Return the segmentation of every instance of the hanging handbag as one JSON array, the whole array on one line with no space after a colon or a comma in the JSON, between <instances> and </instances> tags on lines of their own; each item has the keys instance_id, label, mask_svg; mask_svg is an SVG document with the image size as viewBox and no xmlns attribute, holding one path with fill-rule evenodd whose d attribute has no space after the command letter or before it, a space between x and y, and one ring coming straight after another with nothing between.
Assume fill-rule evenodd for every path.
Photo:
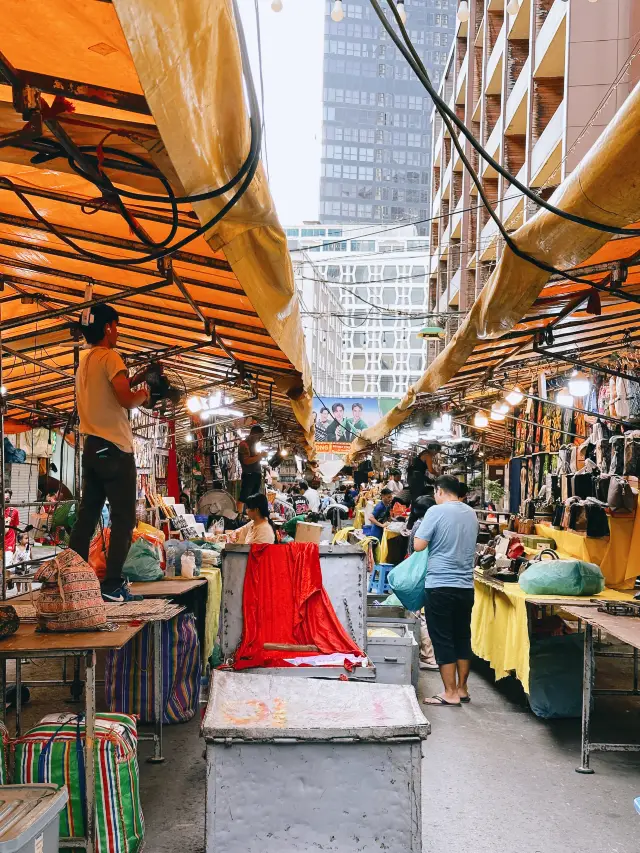
<instances>
[{"instance_id":1,"label":"hanging handbag","mask_svg":"<svg viewBox=\"0 0 640 853\"><path fill-rule=\"evenodd\" d=\"M624 470L624 446L625 440L624 436L614 436L610 439L611 451L611 460L609 470L610 474L619 476L623 474Z\"/></svg>"},{"instance_id":2,"label":"hanging handbag","mask_svg":"<svg viewBox=\"0 0 640 853\"><path fill-rule=\"evenodd\" d=\"M625 434L624 439L624 463L623 474L626 476L640 476L640 431L635 430Z\"/></svg>"},{"instance_id":3,"label":"hanging handbag","mask_svg":"<svg viewBox=\"0 0 640 853\"><path fill-rule=\"evenodd\" d=\"M607 503L611 510L620 510L628 512L633 512L636 506L637 498L627 481L618 476L611 476L610 481L607 499Z\"/></svg>"},{"instance_id":4,"label":"hanging handbag","mask_svg":"<svg viewBox=\"0 0 640 853\"><path fill-rule=\"evenodd\" d=\"M595 538L599 538L609 536L609 527L608 518L605 509L597 503L587 501L586 505L587 521L586 533L588 537Z\"/></svg>"}]
</instances>

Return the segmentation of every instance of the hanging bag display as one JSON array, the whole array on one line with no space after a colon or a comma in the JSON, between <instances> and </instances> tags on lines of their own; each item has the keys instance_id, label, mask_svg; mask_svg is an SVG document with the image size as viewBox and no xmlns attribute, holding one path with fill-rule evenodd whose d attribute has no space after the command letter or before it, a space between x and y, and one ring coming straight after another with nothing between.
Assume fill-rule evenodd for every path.
<instances>
[{"instance_id":1,"label":"hanging bag display","mask_svg":"<svg viewBox=\"0 0 640 853\"><path fill-rule=\"evenodd\" d=\"M619 510L627 512L633 512L636 506L637 498L628 482L619 476L612 476L610 479L607 500L608 505L611 510Z\"/></svg>"},{"instance_id":2,"label":"hanging bag display","mask_svg":"<svg viewBox=\"0 0 640 853\"><path fill-rule=\"evenodd\" d=\"M610 474L619 476L623 474L624 470L624 446L625 440L624 436L614 436L610 439L611 453L611 460L609 470Z\"/></svg>"}]
</instances>

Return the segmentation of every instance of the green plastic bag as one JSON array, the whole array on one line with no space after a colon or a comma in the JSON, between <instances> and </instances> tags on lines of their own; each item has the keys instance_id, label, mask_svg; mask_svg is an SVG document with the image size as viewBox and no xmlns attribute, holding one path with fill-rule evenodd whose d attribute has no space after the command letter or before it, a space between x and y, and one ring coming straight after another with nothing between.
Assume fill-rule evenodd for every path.
<instances>
[{"instance_id":1,"label":"green plastic bag","mask_svg":"<svg viewBox=\"0 0 640 853\"><path fill-rule=\"evenodd\" d=\"M605 584L600 567L594 564L574 559L563 560L535 561L520 575L519 584L526 594L543 595L588 596L597 594L603 591Z\"/></svg>"},{"instance_id":2,"label":"green plastic bag","mask_svg":"<svg viewBox=\"0 0 640 853\"><path fill-rule=\"evenodd\" d=\"M424 607L424 595L427 566L428 550L414 552L406 559L394 567L387 576L390 587L405 608L412 612L419 612Z\"/></svg>"},{"instance_id":3,"label":"green plastic bag","mask_svg":"<svg viewBox=\"0 0 640 853\"><path fill-rule=\"evenodd\" d=\"M163 574L155 547L143 538L139 538L132 545L128 553L123 569L123 574L130 580L134 582L149 582L163 579Z\"/></svg>"}]
</instances>

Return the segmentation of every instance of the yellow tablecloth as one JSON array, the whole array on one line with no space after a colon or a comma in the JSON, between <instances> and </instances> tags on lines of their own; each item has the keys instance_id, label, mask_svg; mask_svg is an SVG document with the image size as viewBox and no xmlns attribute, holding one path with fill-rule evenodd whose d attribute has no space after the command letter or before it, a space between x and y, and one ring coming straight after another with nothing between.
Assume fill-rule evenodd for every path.
<instances>
[{"instance_id":1,"label":"yellow tablecloth","mask_svg":"<svg viewBox=\"0 0 640 853\"><path fill-rule=\"evenodd\" d=\"M633 589L636 577L640 574L640 509L634 518L628 517L617 518L613 516L609 518L610 536L603 538L590 538L571 531L558 530L548 525L536 525L536 534L555 539L559 555L566 557L572 557L599 565L605 578L606 585L618 590Z\"/></svg>"},{"instance_id":2,"label":"yellow tablecloth","mask_svg":"<svg viewBox=\"0 0 640 853\"><path fill-rule=\"evenodd\" d=\"M475 585L475 600L472 615L472 649L475 654L489 662L498 680L514 672L528 694L529 690L530 643L526 603L533 600L537 601L562 599L572 603L585 603L583 598L568 596L529 596L516 584L505 584L504 590L499 590L476 578ZM603 592L593 598L621 600L631 600L631 594L606 588Z\"/></svg>"},{"instance_id":3,"label":"yellow tablecloth","mask_svg":"<svg viewBox=\"0 0 640 853\"><path fill-rule=\"evenodd\" d=\"M219 568L214 568L202 567L200 576L208 578L208 593L206 607L205 627L204 638L204 662L208 660L210 655L213 650L218 634L222 585L221 572Z\"/></svg>"},{"instance_id":4,"label":"yellow tablecloth","mask_svg":"<svg viewBox=\"0 0 640 853\"><path fill-rule=\"evenodd\" d=\"M355 511L354 521L353 525L355 529L362 529L364 525L365 515L364 508L360 508Z\"/></svg>"},{"instance_id":5,"label":"yellow tablecloth","mask_svg":"<svg viewBox=\"0 0 640 853\"><path fill-rule=\"evenodd\" d=\"M382 539L378 548L377 563L384 563L388 562L388 545L389 539L396 537L402 534L384 529Z\"/></svg>"}]
</instances>

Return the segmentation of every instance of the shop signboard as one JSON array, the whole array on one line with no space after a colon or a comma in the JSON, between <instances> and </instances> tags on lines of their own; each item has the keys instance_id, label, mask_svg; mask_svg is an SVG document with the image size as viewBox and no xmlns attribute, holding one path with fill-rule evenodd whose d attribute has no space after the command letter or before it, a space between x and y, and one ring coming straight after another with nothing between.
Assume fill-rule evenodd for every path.
<instances>
[{"instance_id":1,"label":"shop signboard","mask_svg":"<svg viewBox=\"0 0 640 853\"><path fill-rule=\"evenodd\" d=\"M351 443L362 431L375 424L381 417L380 405L377 398L342 398L326 397L321 400L314 399L314 412L316 451L320 453L347 453Z\"/></svg>"}]
</instances>

